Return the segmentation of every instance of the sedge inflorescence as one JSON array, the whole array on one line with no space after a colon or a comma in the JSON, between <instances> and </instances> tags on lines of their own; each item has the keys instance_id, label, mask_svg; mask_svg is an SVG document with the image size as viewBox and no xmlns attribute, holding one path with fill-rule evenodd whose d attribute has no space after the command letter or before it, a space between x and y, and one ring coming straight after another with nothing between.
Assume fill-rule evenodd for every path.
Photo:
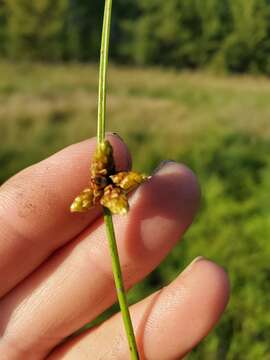
<instances>
[{"instance_id":1,"label":"sedge inflorescence","mask_svg":"<svg viewBox=\"0 0 270 360\"><path fill-rule=\"evenodd\" d=\"M127 214L129 207L127 194L147 179L147 176L133 171L125 172L116 172L112 146L107 139L105 141L98 145L92 161L91 167L90 186L83 190L81 194L76 197L70 207L71 212L84 212L96 205L100 204L110 210L112 214Z\"/></svg>"}]
</instances>

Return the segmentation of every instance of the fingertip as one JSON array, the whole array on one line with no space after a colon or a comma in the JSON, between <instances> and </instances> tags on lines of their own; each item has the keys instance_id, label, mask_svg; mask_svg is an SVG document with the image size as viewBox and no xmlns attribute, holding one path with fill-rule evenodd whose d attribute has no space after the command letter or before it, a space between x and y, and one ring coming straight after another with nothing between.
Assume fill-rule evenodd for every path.
<instances>
[{"instance_id":1,"label":"fingertip","mask_svg":"<svg viewBox=\"0 0 270 360\"><path fill-rule=\"evenodd\" d=\"M143 340L145 353L148 358L163 359L165 355L169 358L181 358L185 355L205 337L217 323L224 311L228 302L229 296L229 282L227 274L224 269L211 261L201 257L199 257L189 265L187 269L174 280L170 285L163 289L159 296L148 317L145 327ZM164 343L164 350L156 352L156 343ZM163 329L163 324L166 324L166 333ZM171 334L175 334L174 338Z\"/></svg>"},{"instance_id":2,"label":"fingertip","mask_svg":"<svg viewBox=\"0 0 270 360\"><path fill-rule=\"evenodd\" d=\"M198 210L200 202L200 187L196 177L192 170L183 164L172 161L165 161L160 164L157 171L155 171L151 181L153 185L160 188L159 193L161 198L161 202L165 204L165 198L170 199L171 206L180 218L180 221L185 229L191 224ZM163 197L161 194L162 190Z\"/></svg>"},{"instance_id":3,"label":"fingertip","mask_svg":"<svg viewBox=\"0 0 270 360\"><path fill-rule=\"evenodd\" d=\"M196 279L204 279L204 285L208 293L209 298L220 307L220 311L223 311L227 304L229 299L230 291L230 284L228 275L224 268L220 266L214 262L201 256L195 258L181 274L178 281L189 281L184 279L186 276L190 276Z\"/></svg>"},{"instance_id":4,"label":"fingertip","mask_svg":"<svg viewBox=\"0 0 270 360\"><path fill-rule=\"evenodd\" d=\"M188 198L189 196L198 207L201 195L200 186L196 176L194 172L188 167L184 164L169 160L164 162L160 164L159 170L154 175L177 175L181 180L181 186L183 191Z\"/></svg>"},{"instance_id":5,"label":"fingertip","mask_svg":"<svg viewBox=\"0 0 270 360\"><path fill-rule=\"evenodd\" d=\"M216 263L210 260L204 258L201 264L204 268L205 277L207 277L212 284L211 289L209 285L209 290L213 289L212 296L212 300L218 305L220 314L225 309L228 303L230 294L230 283L228 274L225 269ZM202 271L202 268L198 270Z\"/></svg>"}]
</instances>

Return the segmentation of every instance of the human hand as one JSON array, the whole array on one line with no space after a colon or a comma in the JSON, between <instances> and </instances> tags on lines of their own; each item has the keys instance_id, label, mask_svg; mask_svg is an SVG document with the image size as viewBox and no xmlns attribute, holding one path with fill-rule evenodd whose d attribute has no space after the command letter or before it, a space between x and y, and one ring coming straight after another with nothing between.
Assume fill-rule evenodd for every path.
<instances>
[{"instance_id":1,"label":"human hand","mask_svg":"<svg viewBox=\"0 0 270 360\"><path fill-rule=\"evenodd\" d=\"M66 337L97 316L116 301L116 296L111 268L111 261L100 208L94 208L86 214L70 214L69 209L70 202L85 186L89 180L89 155L93 154L96 144L93 139L69 147L45 160L24 170L5 183L0 189L0 331L1 335L0 346L1 360L77 359L107 359L128 360L129 354L121 317L117 314L99 326L88 331L75 338L64 341ZM229 289L227 276L223 269L208 260L199 258L169 285L130 308L141 359L158 360L179 359L191 350L202 338L206 336L219 319L228 301ZM199 192L196 180L191 171L176 163L170 162L163 164L150 180L139 187L131 196L130 203L131 207L127 216L114 216L117 239L124 278L128 288L149 274L170 251L193 220L199 201ZM109 135L113 147L118 170L129 169L130 158L125 145L117 136Z\"/></svg>"}]
</instances>

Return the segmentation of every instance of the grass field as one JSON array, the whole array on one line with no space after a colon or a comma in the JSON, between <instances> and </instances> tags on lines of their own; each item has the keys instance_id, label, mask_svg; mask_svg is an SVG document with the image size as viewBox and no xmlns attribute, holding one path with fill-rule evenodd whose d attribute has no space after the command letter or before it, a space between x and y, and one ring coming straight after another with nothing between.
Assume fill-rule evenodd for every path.
<instances>
[{"instance_id":1,"label":"grass field","mask_svg":"<svg viewBox=\"0 0 270 360\"><path fill-rule=\"evenodd\" d=\"M158 69L138 69L110 66L109 73L108 130L120 133L132 150L135 169L151 172L160 160L169 158L187 163L196 173L201 184L203 197L201 211L194 225L186 236L186 241L179 246L150 277L131 292L130 300L134 302L174 278L193 257L203 255L219 262L228 270L232 285L232 298L225 317L212 335L207 338L189 357L193 359L239 360L270 359L270 314L269 310L270 296L270 137L270 82L267 78L239 77L228 77L199 73L180 73ZM0 63L0 183L22 168L47 156L67 145L95 135L96 127L98 71L95 65L68 65L14 64Z\"/></svg>"},{"instance_id":2,"label":"grass field","mask_svg":"<svg viewBox=\"0 0 270 360\"><path fill-rule=\"evenodd\" d=\"M219 131L233 131L266 138L270 136L270 110L269 106L270 84L269 80L248 77L238 78L218 77L204 74L180 73L155 69L146 70L126 68L118 68L111 66L109 76L108 125L109 130L119 132L127 141L133 151L136 166L149 168L149 164L144 164L146 152L157 153L166 158L173 158L188 146L195 147L202 135ZM30 162L46 155L66 145L94 135L96 130L97 96L97 66L65 65L16 65L1 63L0 68L1 77L0 86L0 135L5 140L1 142L1 160L12 160L12 153L16 150L16 163L21 162L18 157L22 157L22 164ZM0 178L3 182L5 177L17 170L17 166L10 163L8 173L1 172ZM35 155L29 156L27 149L35 147Z\"/></svg>"}]
</instances>

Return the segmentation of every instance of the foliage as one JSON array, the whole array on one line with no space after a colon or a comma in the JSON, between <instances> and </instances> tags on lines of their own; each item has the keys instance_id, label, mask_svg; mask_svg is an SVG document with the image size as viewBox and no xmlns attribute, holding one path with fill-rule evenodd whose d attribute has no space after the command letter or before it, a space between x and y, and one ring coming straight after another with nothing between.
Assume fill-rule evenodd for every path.
<instances>
[{"instance_id":1,"label":"foliage","mask_svg":"<svg viewBox=\"0 0 270 360\"><path fill-rule=\"evenodd\" d=\"M151 64L182 68L213 68L220 71L237 72L270 73L270 0L169 0L165 1L159 0L115 0L113 8L112 39L111 55L117 62L128 62L138 64ZM4 56L8 55L14 59L36 59L49 61L62 60L85 61L98 59L103 9L103 2L96 0L89 1L83 0L42 0L31 2L27 0L0 0L0 54Z\"/></svg>"},{"instance_id":2,"label":"foliage","mask_svg":"<svg viewBox=\"0 0 270 360\"><path fill-rule=\"evenodd\" d=\"M111 130L119 132L127 141L134 155L134 168L149 172L164 158L172 158L186 163L195 171L201 184L203 196L201 210L185 238L152 275L135 287L130 294L130 301L136 301L170 281L196 256L203 255L223 265L230 274L232 295L227 311L220 324L210 336L191 353L190 359L237 360L269 359L270 353L269 339L270 335L270 274L269 269L270 239L270 140L269 105L270 87L268 79L242 78L233 77L225 78L208 75L183 73L153 69L144 70L111 67L108 106ZM22 168L43 158L69 144L95 134L96 128L97 67L73 65L13 65L2 63L0 67L2 75L0 87L0 132L2 136L0 147L0 176L1 182Z\"/></svg>"},{"instance_id":3,"label":"foliage","mask_svg":"<svg viewBox=\"0 0 270 360\"><path fill-rule=\"evenodd\" d=\"M0 55L3 55L5 52L5 48L6 44L5 44L7 36L6 33L6 8L4 2L4 0L0 0Z\"/></svg>"},{"instance_id":4,"label":"foliage","mask_svg":"<svg viewBox=\"0 0 270 360\"><path fill-rule=\"evenodd\" d=\"M6 0L7 24L7 50L14 59L19 55L25 59L43 59L54 60L60 58L62 51L62 47L61 43L62 39L61 35L63 31L64 25L63 17L65 19L68 4L67 0L42 0L30 2L27 0L15 1L17 0Z\"/></svg>"},{"instance_id":5,"label":"foliage","mask_svg":"<svg viewBox=\"0 0 270 360\"><path fill-rule=\"evenodd\" d=\"M270 69L270 63L267 55L270 48L269 36L270 32L270 27L269 23L270 19L270 4L268 0L256 1L258 0L230 0L230 5L232 20L233 31L228 35L221 47L218 57L223 59L223 66L230 71L239 72L262 72L269 73Z\"/></svg>"},{"instance_id":6,"label":"foliage","mask_svg":"<svg viewBox=\"0 0 270 360\"><path fill-rule=\"evenodd\" d=\"M135 47L133 56L138 63L160 63L166 65L175 65L178 67L186 67L195 68L204 65L209 62L218 49L225 36L228 21L226 1L221 3L214 0L199 1L195 0L188 1L171 0L165 2L161 0L140 0L139 5L142 15L137 22L134 22L130 28L134 35L134 45Z\"/></svg>"},{"instance_id":7,"label":"foliage","mask_svg":"<svg viewBox=\"0 0 270 360\"><path fill-rule=\"evenodd\" d=\"M67 11L65 32L66 38L66 58L69 59L84 61L90 58L93 59L97 59L99 55L99 51L102 25L103 7L103 2L99 1L75 0L69 0L69 4Z\"/></svg>"}]
</instances>

